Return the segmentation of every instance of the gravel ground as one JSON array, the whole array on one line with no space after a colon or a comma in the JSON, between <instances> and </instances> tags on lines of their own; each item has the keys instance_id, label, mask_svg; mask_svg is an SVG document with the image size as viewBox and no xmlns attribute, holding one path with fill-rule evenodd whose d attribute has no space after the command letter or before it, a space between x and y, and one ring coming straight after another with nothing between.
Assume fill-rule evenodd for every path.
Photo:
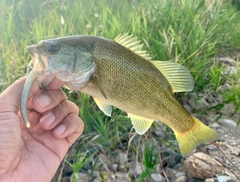
<instances>
[{"instance_id":1,"label":"gravel ground","mask_svg":"<svg viewBox=\"0 0 240 182\"><path fill-rule=\"evenodd\" d=\"M226 104L220 109L210 110L205 108L214 107L222 103L223 99L220 95L205 92L197 96L193 93L186 93L182 101L184 107L191 113L197 113L203 110L206 112L204 114L195 114L195 116L217 131L219 135L217 140L208 145L199 145L188 158L183 158L175 151L158 141L156 141L153 153L159 153L159 150L162 151L160 156L161 160L154 171L151 171L151 176L144 181L155 182L236 182L240 181L240 127L237 127L237 123L240 117L240 111L234 115L231 115L236 107L232 104ZM128 137L123 139L120 143L117 150L116 155L110 155L102 151L85 165L78 174L78 181L81 182L89 181L98 182L102 181L111 182L109 181L123 182L138 181L137 177L144 172L144 167L139 156L137 156L133 153L128 151L128 142L134 137ZM70 177L72 174L72 168L63 163L52 182L61 181L65 182L70 181ZM218 59L220 64L226 65L226 74L235 74L237 69L235 61L229 58L223 58ZM153 141L155 136L160 136L167 139L165 128L162 124L159 124L162 128L152 133ZM229 89L231 83L226 81L222 88L223 89ZM97 171L90 172L93 166L96 161L98 161L95 165L95 169L101 169L101 174ZM68 155L75 154L76 143L71 149ZM141 147L137 150L142 150Z\"/></svg>"}]
</instances>

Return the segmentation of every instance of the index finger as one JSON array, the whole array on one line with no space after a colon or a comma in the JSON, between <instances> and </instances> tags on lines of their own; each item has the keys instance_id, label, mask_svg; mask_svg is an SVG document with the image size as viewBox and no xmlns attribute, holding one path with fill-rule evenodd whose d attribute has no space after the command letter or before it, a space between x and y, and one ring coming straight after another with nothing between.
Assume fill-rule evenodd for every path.
<instances>
[{"instance_id":1,"label":"index finger","mask_svg":"<svg viewBox=\"0 0 240 182\"><path fill-rule=\"evenodd\" d=\"M29 101L30 101L28 104L28 109L31 110L33 109L32 103L32 99L33 97L31 96L37 95L41 93L46 90L57 90L61 88L63 85L65 83L56 78L54 78L45 88L41 89L39 86L38 82L36 81L35 80L31 90L29 97Z\"/></svg>"},{"instance_id":2,"label":"index finger","mask_svg":"<svg viewBox=\"0 0 240 182\"><path fill-rule=\"evenodd\" d=\"M49 89L55 90L61 88L64 84L64 82L56 78L54 78L47 87Z\"/></svg>"}]
</instances>

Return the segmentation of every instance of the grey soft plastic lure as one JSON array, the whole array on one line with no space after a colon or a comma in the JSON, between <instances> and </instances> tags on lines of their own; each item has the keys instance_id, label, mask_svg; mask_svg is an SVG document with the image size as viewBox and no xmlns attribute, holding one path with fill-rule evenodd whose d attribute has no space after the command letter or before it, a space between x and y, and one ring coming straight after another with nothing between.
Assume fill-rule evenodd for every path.
<instances>
[{"instance_id":1,"label":"grey soft plastic lure","mask_svg":"<svg viewBox=\"0 0 240 182\"><path fill-rule=\"evenodd\" d=\"M34 69L33 67L28 75L23 88L21 97L20 108L22 117L25 123L28 128L30 127L30 123L28 119L28 115L27 108L28 101L31 88L35 79L35 76Z\"/></svg>"}]
</instances>

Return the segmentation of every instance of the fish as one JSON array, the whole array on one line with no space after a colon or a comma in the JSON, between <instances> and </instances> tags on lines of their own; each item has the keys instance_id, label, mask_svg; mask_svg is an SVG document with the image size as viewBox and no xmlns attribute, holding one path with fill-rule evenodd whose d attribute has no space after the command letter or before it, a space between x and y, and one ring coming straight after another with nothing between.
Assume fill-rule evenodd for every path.
<instances>
[{"instance_id":1,"label":"fish","mask_svg":"<svg viewBox=\"0 0 240 182\"><path fill-rule=\"evenodd\" d=\"M65 86L72 90L76 90L89 95L93 98L97 105L107 116L111 117L112 113L112 106L118 108L127 113L136 132L141 135L145 134L155 120L163 122L172 129L178 142L181 153L185 156L190 154L200 143L207 143L212 141L217 138L218 134L212 129L204 124L198 119L192 116L179 102L175 97L173 93L193 91L194 85L194 81L188 69L179 63L167 61L152 60L148 52L142 49L142 45L138 39L132 35L124 34L118 36L113 40L102 37L86 35L75 35L43 40L36 44L26 47L31 55L33 68L23 90L21 101L21 112L24 117L25 123L30 126L26 112L27 102L32 81L37 80L40 84L47 85L55 77L64 82Z\"/></svg>"}]
</instances>

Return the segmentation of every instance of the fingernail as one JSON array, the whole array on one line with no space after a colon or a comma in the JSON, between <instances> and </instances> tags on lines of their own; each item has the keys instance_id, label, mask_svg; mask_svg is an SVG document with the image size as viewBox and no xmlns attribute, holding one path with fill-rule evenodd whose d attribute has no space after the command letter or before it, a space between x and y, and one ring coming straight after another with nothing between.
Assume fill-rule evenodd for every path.
<instances>
[{"instance_id":1,"label":"fingernail","mask_svg":"<svg viewBox=\"0 0 240 182\"><path fill-rule=\"evenodd\" d=\"M54 131L57 135L62 135L66 130L66 126L62 124L58 126Z\"/></svg>"},{"instance_id":2,"label":"fingernail","mask_svg":"<svg viewBox=\"0 0 240 182\"><path fill-rule=\"evenodd\" d=\"M50 99L47 95L41 94L37 96L36 99L40 106L42 106L44 108L50 104Z\"/></svg>"},{"instance_id":3,"label":"fingernail","mask_svg":"<svg viewBox=\"0 0 240 182\"><path fill-rule=\"evenodd\" d=\"M51 126L55 120L55 115L51 112L49 112L49 113L42 117L40 120L41 123L47 126Z\"/></svg>"}]
</instances>

